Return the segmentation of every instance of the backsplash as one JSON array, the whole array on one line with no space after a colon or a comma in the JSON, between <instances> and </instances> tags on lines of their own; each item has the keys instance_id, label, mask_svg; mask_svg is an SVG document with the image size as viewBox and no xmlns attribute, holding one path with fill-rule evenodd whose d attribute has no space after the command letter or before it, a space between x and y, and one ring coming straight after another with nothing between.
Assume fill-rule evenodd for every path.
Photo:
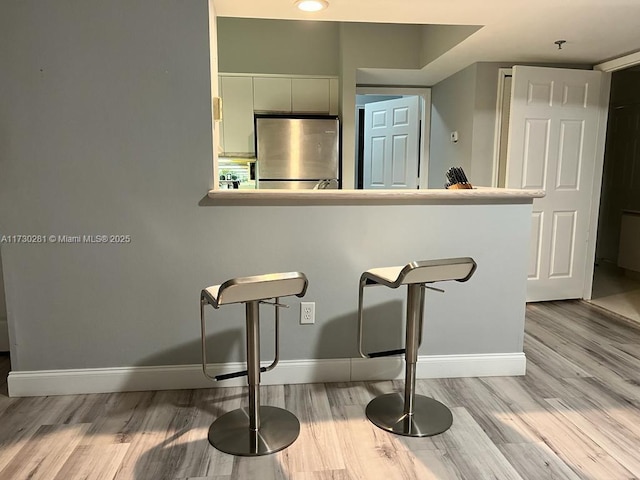
<instances>
[{"instance_id":1,"label":"backsplash","mask_svg":"<svg viewBox=\"0 0 640 480\"><path fill-rule=\"evenodd\" d=\"M255 160L248 160L244 158L231 158L221 157L219 160L218 173L219 185L221 189L246 188L250 189L255 188L255 179L252 173L253 167Z\"/></svg>"}]
</instances>

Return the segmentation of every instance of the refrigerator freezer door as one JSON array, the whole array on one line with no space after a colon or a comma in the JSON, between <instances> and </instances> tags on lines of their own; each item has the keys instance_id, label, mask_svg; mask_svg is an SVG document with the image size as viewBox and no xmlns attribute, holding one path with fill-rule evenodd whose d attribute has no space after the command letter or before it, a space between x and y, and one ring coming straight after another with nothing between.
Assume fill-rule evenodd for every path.
<instances>
[{"instance_id":1,"label":"refrigerator freezer door","mask_svg":"<svg viewBox=\"0 0 640 480\"><path fill-rule=\"evenodd\" d=\"M258 170L259 179L281 179L304 180L338 178L339 143L339 124L336 118L319 118L307 119L275 117L257 117L256 122Z\"/></svg>"}]
</instances>

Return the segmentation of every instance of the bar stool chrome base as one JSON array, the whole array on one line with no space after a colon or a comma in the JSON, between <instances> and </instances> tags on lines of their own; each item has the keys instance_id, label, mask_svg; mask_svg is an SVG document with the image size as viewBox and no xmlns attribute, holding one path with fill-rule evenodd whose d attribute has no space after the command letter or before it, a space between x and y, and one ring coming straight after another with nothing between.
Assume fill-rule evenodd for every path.
<instances>
[{"instance_id":1,"label":"bar stool chrome base","mask_svg":"<svg viewBox=\"0 0 640 480\"><path fill-rule=\"evenodd\" d=\"M215 420L209 429L208 438L210 444L217 449L226 453L239 456L258 456L271 454L279 451L289 446L297 439L300 429L300 424L296 416L286 410L270 406L259 406L260 427L257 432L250 429L250 422L249 411L244 408L237 409L227 413Z\"/></svg>"},{"instance_id":2,"label":"bar stool chrome base","mask_svg":"<svg viewBox=\"0 0 640 480\"><path fill-rule=\"evenodd\" d=\"M452 414L448 407L432 398L420 395L414 395L412 416L404 413L405 404L403 395L399 393L391 393L374 398L366 407L366 416L373 424L382 429L400 435L414 437L421 437L437 435L449 429L453 422Z\"/></svg>"}]
</instances>

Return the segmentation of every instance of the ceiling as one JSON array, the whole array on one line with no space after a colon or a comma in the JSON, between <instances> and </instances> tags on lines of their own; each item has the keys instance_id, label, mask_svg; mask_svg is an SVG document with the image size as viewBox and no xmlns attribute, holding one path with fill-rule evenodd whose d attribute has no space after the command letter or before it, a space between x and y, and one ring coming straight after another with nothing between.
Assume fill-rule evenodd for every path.
<instances>
[{"instance_id":1,"label":"ceiling","mask_svg":"<svg viewBox=\"0 0 640 480\"><path fill-rule=\"evenodd\" d=\"M369 0L329 0L330 6L325 11L311 14L298 11L291 0L212 0L217 16L255 18L423 24L464 25L485 25L480 30L419 70L404 70L364 69L358 73L358 83L383 84L432 85L477 61L576 64L592 65L640 50L640 36L638 32L640 13L640 0ZM554 43L558 39L567 40L561 51Z\"/></svg>"}]
</instances>

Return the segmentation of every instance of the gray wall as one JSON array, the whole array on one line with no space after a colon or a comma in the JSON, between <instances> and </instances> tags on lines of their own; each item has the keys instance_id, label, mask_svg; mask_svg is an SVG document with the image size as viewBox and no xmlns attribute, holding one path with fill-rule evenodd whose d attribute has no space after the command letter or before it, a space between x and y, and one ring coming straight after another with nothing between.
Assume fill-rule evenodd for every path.
<instances>
[{"instance_id":1,"label":"gray wall","mask_svg":"<svg viewBox=\"0 0 640 480\"><path fill-rule=\"evenodd\" d=\"M217 17L218 35L219 71L233 73L295 74L302 75L339 75L339 30L337 22L320 22L233 18Z\"/></svg>"},{"instance_id":2,"label":"gray wall","mask_svg":"<svg viewBox=\"0 0 640 480\"><path fill-rule=\"evenodd\" d=\"M2 264L2 258L0 253L0 319L6 319L6 305L4 289L4 278Z\"/></svg>"},{"instance_id":3,"label":"gray wall","mask_svg":"<svg viewBox=\"0 0 640 480\"><path fill-rule=\"evenodd\" d=\"M432 133L431 138L429 187L434 189L442 186L445 171L451 166L463 166L472 184L480 186L492 186L496 118L496 109L499 68L511 68L512 63L479 62L468 67L435 85L432 89ZM460 141L456 144L450 143L450 131L458 130Z\"/></svg>"},{"instance_id":4,"label":"gray wall","mask_svg":"<svg viewBox=\"0 0 640 480\"><path fill-rule=\"evenodd\" d=\"M340 81L342 137L343 185L347 188L352 188L355 184L355 114L356 70L360 68L418 68L422 31L420 25L371 24L361 23L340 23L341 56Z\"/></svg>"},{"instance_id":5,"label":"gray wall","mask_svg":"<svg viewBox=\"0 0 640 480\"><path fill-rule=\"evenodd\" d=\"M476 65L476 78L473 123L473 141L471 163L471 175L475 184L481 186L492 186L494 157L498 77L500 68L510 67L512 65L481 62Z\"/></svg>"},{"instance_id":6,"label":"gray wall","mask_svg":"<svg viewBox=\"0 0 640 480\"><path fill-rule=\"evenodd\" d=\"M462 166L468 174L471 183L476 181L471 175L471 161L473 149L473 132L475 108L475 88L477 64L473 64L434 86L432 90L432 106L429 172L429 188L441 188L445 182L445 171L452 166ZM457 131L459 136L458 142L453 144L450 140L450 135L452 131Z\"/></svg>"},{"instance_id":7,"label":"gray wall","mask_svg":"<svg viewBox=\"0 0 640 480\"><path fill-rule=\"evenodd\" d=\"M145 365L190 364L199 363L198 295L202 288L235 276L301 269L312 281L305 300L316 302L316 324L312 326L298 326L298 299L283 314L282 356L286 359L355 357L355 316L358 278L363 270L417 259L471 255L479 264L477 275L468 283L448 285L446 295L428 294L428 313L423 353L441 354L522 352L527 251L531 205L357 206L212 206L206 195L212 175L212 133L207 1L142 0L41 2L36 0L3 1L0 19L1 100L0 119L0 231L19 234L74 235L119 234L132 236L128 244L62 244L2 245L11 328L12 367L16 371ZM239 306L208 312L214 363L242 359L243 309ZM402 292L379 289L369 297L369 317L379 333L373 344L387 338L401 343L401 329L387 320L388 313L402 317ZM265 317L264 334L273 328ZM263 355L271 354L268 340Z\"/></svg>"},{"instance_id":8,"label":"gray wall","mask_svg":"<svg viewBox=\"0 0 640 480\"><path fill-rule=\"evenodd\" d=\"M0 352L4 352L9 351L10 342L9 341L8 327L6 307L4 289L4 285L2 263L2 259L0 254ZM1 229L0 232L1 235Z\"/></svg>"},{"instance_id":9,"label":"gray wall","mask_svg":"<svg viewBox=\"0 0 640 480\"><path fill-rule=\"evenodd\" d=\"M473 25L424 25L422 28L422 42L420 54L420 67L425 66L463 41L482 27Z\"/></svg>"},{"instance_id":10,"label":"gray wall","mask_svg":"<svg viewBox=\"0 0 640 480\"><path fill-rule=\"evenodd\" d=\"M130 234L133 241L128 245L2 245L11 330L13 369L31 369L125 365L151 351L169 348L177 341L193 337L193 332L182 327L192 321L192 313L179 298L197 298L196 290L182 291L181 278L197 279L197 275L183 260L191 255L194 238L200 238L207 216L197 205L211 181L212 144L207 1L141 0L73 0L54 2L8 0L0 8L0 90L2 94L0 113L0 231L18 234ZM224 225L212 222L209 231L224 230Z\"/></svg>"}]
</instances>

